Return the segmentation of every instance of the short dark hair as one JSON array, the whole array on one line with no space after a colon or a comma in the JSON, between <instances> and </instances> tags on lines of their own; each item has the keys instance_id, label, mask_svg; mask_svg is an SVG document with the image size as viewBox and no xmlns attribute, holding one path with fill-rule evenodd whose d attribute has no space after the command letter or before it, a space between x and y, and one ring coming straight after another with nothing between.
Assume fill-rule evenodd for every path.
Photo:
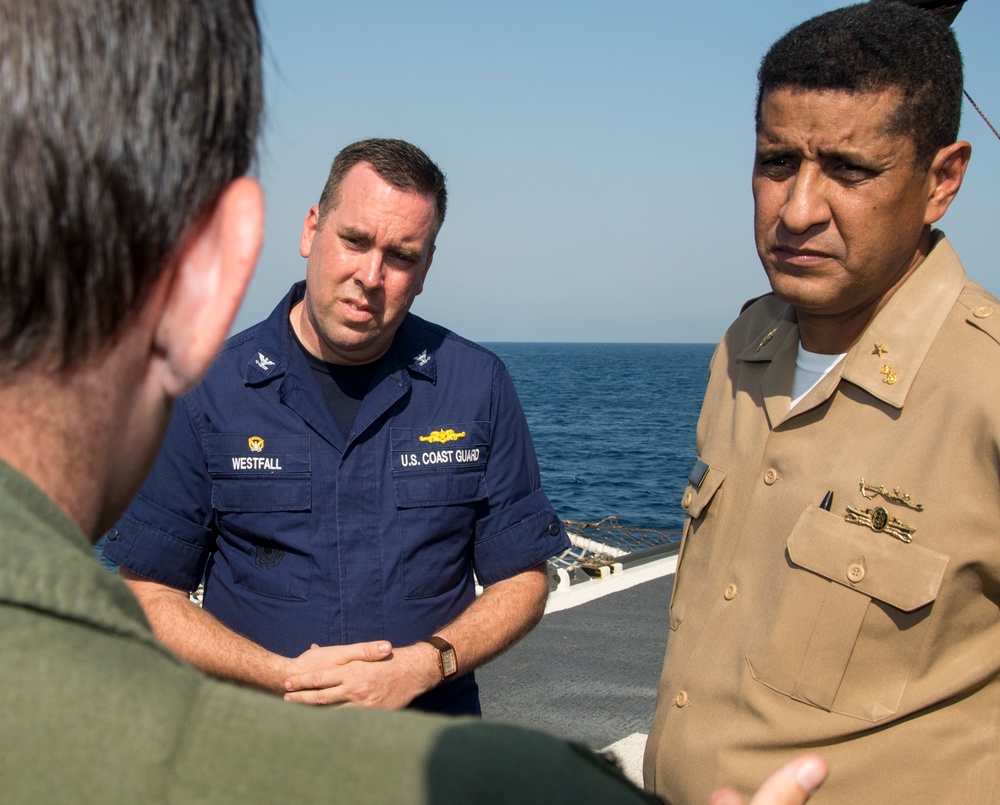
<instances>
[{"instance_id":1,"label":"short dark hair","mask_svg":"<svg viewBox=\"0 0 1000 805\"><path fill-rule=\"evenodd\" d=\"M115 339L123 322L137 310L194 225L232 181L247 172L252 161L263 107L260 32L252 0L0 0L0 333L0 374L43 362L64 370Z\"/></svg>"},{"instance_id":2,"label":"short dark hair","mask_svg":"<svg viewBox=\"0 0 1000 805\"><path fill-rule=\"evenodd\" d=\"M341 185L348 172L358 164L368 163L383 180L401 190L434 197L436 210L434 233L435 238L445 218L447 203L446 177L434 162L418 147L400 139L372 138L355 142L341 150L334 159L318 204L320 226L328 212L338 204Z\"/></svg>"},{"instance_id":3,"label":"short dark hair","mask_svg":"<svg viewBox=\"0 0 1000 805\"><path fill-rule=\"evenodd\" d=\"M939 149L957 140L962 108L963 77L961 53L949 25L932 13L894 0L874 0L824 13L797 26L775 42L764 57L759 68L756 119L759 127L762 98L767 92L785 87L868 93L898 88L902 96L888 133L908 135L915 144L917 164L926 167Z\"/></svg>"}]
</instances>

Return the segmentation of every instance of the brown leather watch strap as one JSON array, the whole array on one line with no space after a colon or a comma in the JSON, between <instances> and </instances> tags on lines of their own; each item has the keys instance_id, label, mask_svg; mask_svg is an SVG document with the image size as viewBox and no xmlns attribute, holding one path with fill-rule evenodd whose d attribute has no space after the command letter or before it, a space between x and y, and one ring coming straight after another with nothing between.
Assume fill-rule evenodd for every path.
<instances>
[{"instance_id":1,"label":"brown leather watch strap","mask_svg":"<svg viewBox=\"0 0 1000 805\"><path fill-rule=\"evenodd\" d=\"M457 659L457 653L452 645L438 635L432 635L423 641L433 646L438 652L438 665L442 675L442 681L446 681L457 673L458 666Z\"/></svg>"}]
</instances>

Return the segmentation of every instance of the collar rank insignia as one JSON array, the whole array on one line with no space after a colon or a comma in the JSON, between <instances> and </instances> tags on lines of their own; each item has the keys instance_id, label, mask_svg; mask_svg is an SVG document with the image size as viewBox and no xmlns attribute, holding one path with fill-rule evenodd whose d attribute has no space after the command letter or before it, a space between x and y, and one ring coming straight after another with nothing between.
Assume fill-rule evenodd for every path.
<instances>
[{"instance_id":1,"label":"collar rank insignia","mask_svg":"<svg viewBox=\"0 0 1000 805\"><path fill-rule=\"evenodd\" d=\"M774 328L769 332L765 335L758 345L755 351L758 352L766 345L768 344L777 332L777 328Z\"/></svg>"},{"instance_id":2,"label":"collar rank insignia","mask_svg":"<svg viewBox=\"0 0 1000 805\"><path fill-rule=\"evenodd\" d=\"M880 371L883 376L883 383L887 385L893 385L898 381L899 377L892 366L884 365Z\"/></svg>"},{"instance_id":3,"label":"collar rank insignia","mask_svg":"<svg viewBox=\"0 0 1000 805\"><path fill-rule=\"evenodd\" d=\"M275 362L266 356L262 352L258 352L257 357L253 364L259 367L262 371L267 372L275 366Z\"/></svg>"},{"instance_id":4,"label":"collar rank insignia","mask_svg":"<svg viewBox=\"0 0 1000 805\"><path fill-rule=\"evenodd\" d=\"M420 436L419 441L424 442L445 444L452 441L456 441L466 437L466 432L457 433L452 429L446 430L439 430L431 432L428 436Z\"/></svg>"},{"instance_id":5,"label":"collar rank insignia","mask_svg":"<svg viewBox=\"0 0 1000 805\"><path fill-rule=\"evenodd\" d=\"M430 361L430 357L425 349L413 359L417 366L423 367Z\"/></svg>"}]
</instances>

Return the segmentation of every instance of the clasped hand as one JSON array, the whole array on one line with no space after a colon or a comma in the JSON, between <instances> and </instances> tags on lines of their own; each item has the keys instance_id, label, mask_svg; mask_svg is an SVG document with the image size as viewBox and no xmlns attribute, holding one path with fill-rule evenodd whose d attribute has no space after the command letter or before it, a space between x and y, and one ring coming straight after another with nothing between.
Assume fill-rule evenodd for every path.
<instances>
[{"instance_id":1,"label":"clasped hand","mask_svg":"<svg viewBox=\"0 0 1000 805\"><path fill-rule=\"evenodd\" d=\"M404 708L417 696L434 685L434 678L428 674L427 663L422 662L418 646L394 649L388 641L381 640L340 646L320 646L314 643L307 651L290 661L285 686L284 700L316 705L350 705L386 709Z\"/></svg>"}]
</instances>

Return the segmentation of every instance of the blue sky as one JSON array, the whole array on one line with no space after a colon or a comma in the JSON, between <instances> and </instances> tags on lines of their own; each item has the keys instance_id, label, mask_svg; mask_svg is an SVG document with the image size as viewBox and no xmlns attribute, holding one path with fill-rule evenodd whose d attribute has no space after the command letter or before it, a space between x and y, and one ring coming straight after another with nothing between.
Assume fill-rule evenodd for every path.
<instances>
[{"instance_id":1,"label":"blue sky","mask_svg":"<svg viewBox=\"0 0 1000 805\"><path fill-rule=\"evenodd\" d=\"M716 342L745 300L768 289L753 246L750 180L756 66L769 44L795 23L843 4L821 0L556 2L511 0L503 4L426 0L422 4L381 0L351 3L258 1L266 45L267 119L259 170L269 203L263 256L236 325L239 329L263 318L306 269L297 247L302 218L319 196L332 157L345 144L369 136L401 137L423 147L449 177L449 210L423 294L412 310L477 341ZM968 104L963 116L962 137L974 143L973 162L959 198L941 223L973 278L1000 294L1000 261L992 247L1000 209L1000 143ZM969 0L954 25L965 58L967 91L1000 126L1000 2Z\"/></svg>"}]
</instances>

